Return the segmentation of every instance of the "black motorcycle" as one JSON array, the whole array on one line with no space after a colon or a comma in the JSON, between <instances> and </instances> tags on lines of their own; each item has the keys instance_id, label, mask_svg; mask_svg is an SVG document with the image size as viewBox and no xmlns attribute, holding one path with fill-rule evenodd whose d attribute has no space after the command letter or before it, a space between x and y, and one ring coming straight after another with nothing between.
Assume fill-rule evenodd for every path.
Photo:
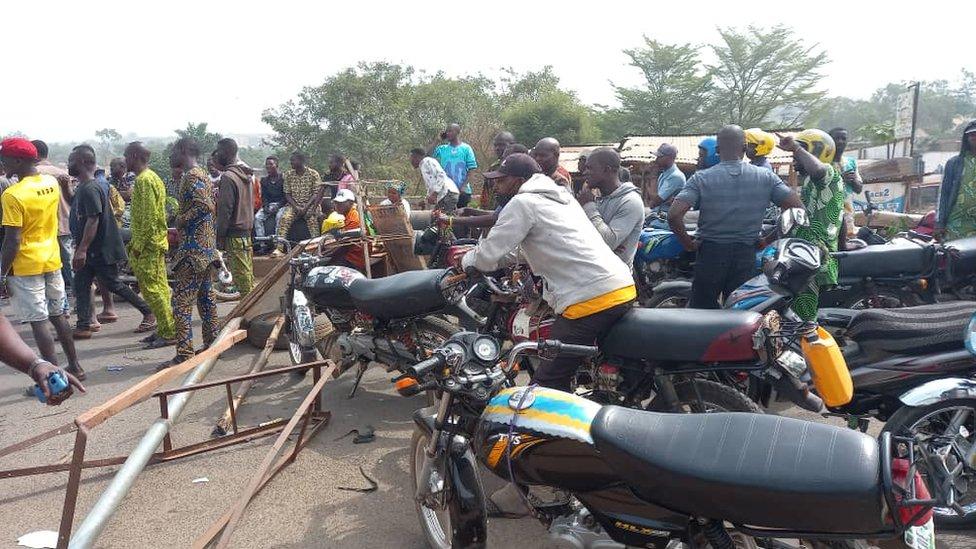
<instances>
[{"instance_id":1,"label":"black motorcycle","mask_svg":"<svg viewBox=\"0 0 976 549\"><path fill-rule=\"evenodd\" d=\"M886 422L884 431L920 437L928 450L944 456L959 473L954 489L955 506L936 508L935 514L938 524L967 525L976 524L976 382L971 380L976 373L976 360L964 346L964 333L976 308L976 303L963 301L897 309L822 309L817 324L833 333L849 375L849 386L845 398L833 399L824 396L823 380L809 373L817 370L810 356L794 345L778 355L786 370L792 368L808 387L814 388L826 403L828 413L845 418L851 428L865 431L871 418ZM730 309L750 310L785 326L796 323L796 319L789 307L795 294L819 268L811 244L789 239L780 241L765 265L766 273L751 280L731 295L725 305ZM775 396L774 386L757 377L750 377L746 386L726 377L726 382L743 390L767 407Z\"/></svg>"},{"instance_id":2,"label":"black motorcycle","mask_svg":"<svg viewBox=\"0 0 976 549\"><path fill-rule=\"evenodd\" d=\"M349 267L330 265L331 259L327 253L304 253L290 259L290 279L285 293L281 298L281 307L286 319L284 328L289 344L289 352L293 365L315 361L317 354L335 360L343 372L356 364L358 372L353 394L370 362L383 363L390 371L403 368L429 356L431 351L444 343L458 328L441 316L448 310L455 311L466 308L461 298L464 289L452 280L450 270L438 269L405 272L378 279L368 279L358 271Z\"/></svg>"},{"instance_id":3,"label":"black motorcycle","mask_svg":"<svg viewBox=\"0 0 976 549\"><path fill-rule=\"evenodd\" d=\"M780 417L745 413L665 414L601 405L568 393L536 387L511 388L515 372L506 368L528 352L591 356L598 351L592 347L565 345L552 341L519 343L500 361L501 347L494 338L464 331L455 335L429 359L409 368L396 382L401 395L410 396L425 390L440 390L444 396L436 407L417 411L411 449L412 489L423 531L431 548L488 546L486 501L479 472L479 463L517 487L532 515L548 528L550 535L581 547L715 548L752 547L786 549L782 538L800 539L811 548L863 547L861 539L888 538L889 547L935 547L929 506L946 503L935 482L925 483L914 472L923 463L942 463L910 440L885 434L879 442L856 431ZM907 447L906 458L895 457L895 445ZM952 481L952 476L930 480Z\"/></svg>"}]
</instances>

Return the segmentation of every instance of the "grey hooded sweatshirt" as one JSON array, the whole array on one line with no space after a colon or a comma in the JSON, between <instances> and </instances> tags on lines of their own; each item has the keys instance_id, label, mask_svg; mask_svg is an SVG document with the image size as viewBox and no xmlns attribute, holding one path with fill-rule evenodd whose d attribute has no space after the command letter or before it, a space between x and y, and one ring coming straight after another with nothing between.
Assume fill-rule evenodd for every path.
<instances>
[{"instance_id":1,"label":"grey hooded sweatshirt","mask_svg":"<svg viewBox=\"0 0 976 549\"><path fill-rule=\"evenodd\" d=\"M472 267L484 272L497 270L519 246L534 274L544 279L544 298L559 315L568 307L634 284L629 268L610 249L570 192L543 174L536 174L522 185L519 191L500 212L496 223L486 238L463 257L462 264L464 268Z\"/></svg>"},{"instance_id":2,"label":"grey hooded sweatshirt","mask_svg":"<svg viewBox=\"0 0 976 549\"><path fill-rule=\"evenodd\" d=\"M632 267L645 217L643 201L638 188L631 183L627 182L622 184L611 195L596 198L595 202L586 203L583 208L591 222L596 228L606 243L628 267Z\"/></svg>"}]
</instances>

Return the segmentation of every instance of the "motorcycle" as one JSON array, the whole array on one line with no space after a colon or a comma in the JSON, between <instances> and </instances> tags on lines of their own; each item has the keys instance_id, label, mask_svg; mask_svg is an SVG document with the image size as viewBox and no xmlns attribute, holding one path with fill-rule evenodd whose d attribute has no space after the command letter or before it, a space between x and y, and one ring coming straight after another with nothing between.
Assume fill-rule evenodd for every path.
<instances>
[{"instance_id":1,"label":"motorcycle","mask_svg":"<svg viewBox=\"0 0 976 549\"><path fill-rule=\"evenodd\" d=\"M792 350L780 354L806 384L812 383L827 405L827 414L845 418L850 428L866 431L871 418L885 422L884 432L916 437L929 451L945 456L950 470L955 472L951 506L939 506L934 510L937 524L966 527L976 523L976 383L972 379L976 372L976 360L964 345L964 327L972 333L976 302L952 302L908 308L855 310L822 309L817 322L836 336L843 359L849 367L850 391L847 400L827 398L813 366ZM794 318L789 310L792 295L789 288L802 288L819 266L785 246L778 249L765 274L755 278L733 293L724 305L729 308L779 315L788 322ZM751 383L744 390L756 401L768 407L773 397L772 387L750 378ZM810 371L800 375L809 365Z\"/></svg>"},{"instance_id":2,"label":"motorcycle","mask_svg":"<svg viewBox=\"0 0 976 549\"><path fill-rule=\"evenodd\" d=\"M286 319L283 329L288 338L290 359L294 365L314 361L318 355L336 360L340 373L355 365L359 366L356 381L350 395L354 394L366 369L371 362L383 363L391 371L402 368L426 357L458 329L439 315L452 306L467 309L461 300L462 288L447 269L437 269L405 272L378 279L367 279L362 273L349 267L330 265L331 259L328 248L337 247L320 239L318 253L302 253L288 260L290 267L287 289L281 299L281 309ZM315 317L323 313L329 323L317 323Z\"/></svg>"},{"instance_id":3,"label":"motorcycle","mask_svg":"<svg viewBox=\"0 0 976 549\"><path fill-rule=\"evenodd\" d=\"M423 532L432 548L488 546L486 501L478 464L517 487L532 515L548 528L550 536L582 548L632 547L706 549L741 547L780 549L793 546L777 538L800 538L806 548L863 548L861 539L888 538L886 547L935 547L930 506L944 503L943 484L925 483L915 471L922 463L939 463L940 456L928 454L911 439L884 433L879 442L857 431L781 417L752 414L665 414L601 405L575 395L533 386L514 389L515 365L523 353L595 355L598 349L549 341L518 343L503 358L501 346L493 337L461 331L428 359L411 366L395 381L400 395L409 396L436 389L444 395L437 405L414 413L415 431L410 447L411 487ZM904 458L894 454L896 444L909 448Z\"/></svg>"}]
</instances>

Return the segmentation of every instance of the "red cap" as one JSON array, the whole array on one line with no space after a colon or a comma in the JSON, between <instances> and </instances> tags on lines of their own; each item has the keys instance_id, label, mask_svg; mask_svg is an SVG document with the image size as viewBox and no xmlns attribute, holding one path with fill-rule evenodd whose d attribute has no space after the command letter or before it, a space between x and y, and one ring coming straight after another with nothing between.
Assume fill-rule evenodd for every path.
<instances>
[{"instance_id":1,"label":"red cap","mask_svg":"<svg viewBox=\"0 0 976 549\"><path fill-rule=\"evenodd\" d=\"M32 160L37 160L38 156L37 150L33 143L26 139L21 137L12 137L1 140L0 144L0 156L12 158L20 158Z\"/></svg>"}]
</instances>

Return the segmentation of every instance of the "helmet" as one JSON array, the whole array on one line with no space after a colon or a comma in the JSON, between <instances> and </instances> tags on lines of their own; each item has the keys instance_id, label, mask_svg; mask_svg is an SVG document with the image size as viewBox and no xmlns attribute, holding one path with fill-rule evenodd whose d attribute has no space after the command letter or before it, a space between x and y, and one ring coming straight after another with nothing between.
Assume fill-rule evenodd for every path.
<instances>
[{"instance_id":1,"label":"helmet","mask_svg":"<svg viewBox=\"0 0 976 549\"><path fill-rule=\"evenodd\" d=\"M717 141L716 137L706 137L699 142L698 147L706 151L705 164L706 168L719 164L720 160L717 150Z\"/></svg>"},{"instance_id":2,"label":"helmet","mask_svg":"<svg viewBox=\"0 0 976 549\"><path fill-rule=\"evenodd\" d=\"M745 133L746 143L756 144L756 155L764 157L771 153L776 143L773 135L758 128L745 129Z\"/></svg>"},{"instance_id":3,"label":"helmet","mask_svg":"<svg viewBox=\"0 0 976 549\"><path fill-rule=\"evenodd\" d=\"M794 137L794 141L803 145L806 150L812 154L822 162L829 163L833 161L835 153L835 144L832 138L824 131L817 129L808 129L802 131Z\"/></svg>"}]
</instances>

